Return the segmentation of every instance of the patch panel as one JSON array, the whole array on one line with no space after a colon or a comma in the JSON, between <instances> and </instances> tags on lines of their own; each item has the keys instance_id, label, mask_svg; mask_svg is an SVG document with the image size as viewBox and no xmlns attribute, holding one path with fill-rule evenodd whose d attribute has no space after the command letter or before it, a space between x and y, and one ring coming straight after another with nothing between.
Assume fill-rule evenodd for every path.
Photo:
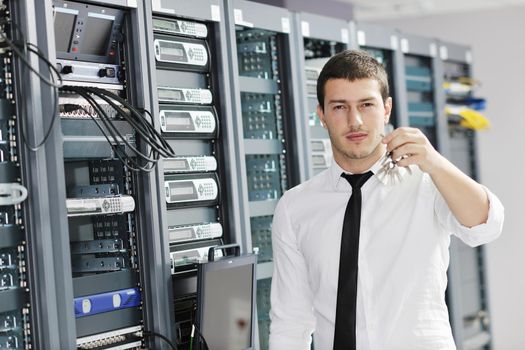
<instances>
[{"instance_id":1,"label":"patch panel","mask_svg":"<svg viewBox=\"0 0 525 350\"><path fill-rule=\"evenodd\" d=\"M275 33L259 29L247 29L237 32L237 48L239 67L239 75L244 76L266 79L278 79L277 42Z\"/></svg>"},{"instance_id":2,"label":"patch panel","mask_svg":"<svg viewBox=\"0 0 525 350\"><path fill-rule=\"evenodd\" d=\"M249 201L254 201L278 199L282 194L283 189L281 181L282 175L281 160L279 155L246 155L246 163L248 184L249 196Z\"/></svg>"},{"instance_id":3,"label":"patch panel","mask_svg":"<svg viewBox=\"0 0 525 350\"><path fill-rule=\"evenodd\" d=\"M245 139L276 139L279 137L276 110L276 96L271 94L242 93L243 128L244 136Z\"/></svg>"},{"instance_id":4,"label":"patch panel","mask_svg":"<svg viewBox=\"0 0 525 350\"><path fill-rule=\"evenodd\" d=\"M99 118L98 112L82 97L80 95L68 92L59 92L59 114L61 118L84 119ZM105 100L97 96L92 97L107 116L112 119L120 118L116 110ZM67 110L67 106L78 106L82 107L72 110ZM115 102L116 106L122 107L121 103Z\"/></svg>"},{"instance_id":5,"label":"patch panel","mask_svg":"<svg viewBox=\"0 0 525 350\"><path fill-rule=\"evenodd\" d=\"M77 348L82 350L102 348L103 349L133 349L142 347L142 342L141 338L143 333L143 327L139 325L137 326L129 327L111 331L78 338L76 339Z\"/></svg>"}]
</instances>

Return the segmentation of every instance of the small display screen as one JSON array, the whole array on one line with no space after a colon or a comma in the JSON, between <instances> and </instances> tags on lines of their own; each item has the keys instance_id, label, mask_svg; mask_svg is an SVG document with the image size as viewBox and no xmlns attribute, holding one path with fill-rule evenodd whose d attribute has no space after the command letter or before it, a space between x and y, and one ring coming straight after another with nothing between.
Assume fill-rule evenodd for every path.
<instances>
[{"instance_id":1,"label":"small display screen","mask_svg":"<svg viewBox=\"0 0 525 350\"><path fill-rule=\"evenodd\" d=\"M188 186L180 187L182 186L173 187L173 185L170 189L170 195L172 196L176 196L189 195L194 194L194 187L192 185Z\"/></svg>"},{"instance_id":2,"label":"small display screen","mask_svg":"<svg viewBox=\"0 0 525 350\"><path fill-rule=\"evenodd\" d=\"M177 22L173 22L162 20L154 19L153 22L154 29L171 31L180 32L179 26Z\"/></svg>"},{"instance_id":3,"label":"small display screen","mask_svg":"<svg viewBox=\"0 0 525 350\"><path fill-rule=\"evenodd\" d=\"M186 113L178 113L174 112L176 113L166 113L167 119L167 124L171 126L190 126L192 121L190 115Z\"/></svg>"},{"instance_id":4,"label":"small display screen","mask_svg":"<svg viewBox=\"0 0 525 350\"><path fill-rule=\"evenodd\" d=\"M79 53L92 55L105 56L111 39L112 30L114 21L114 17L108 16L104 16L93 13L89 13L84 30L84 35L79 52Z\"/></svg>"},{"instance_id":5,"label":"small display screen","mask_svg":"<svg viewBox=\"0 0 525 350\"><path fill-rule=\"evenodd\" d=\"M72 13L62 12L56 9L54 19L55 43L57 52L68 52L70 45L76 19L76 14Z\"/></svg>"},{"instance_id":6,"label":"small display screen","mask_svg":"<svg viewBox=\"0 0 525 350\"><path fill-rule=\"evenodd\" d=\"M161 46L160 49L162 55L167 55L174 56L178 58L183 58L185 57L184 53L185 53L181 46L179 47L165 47Z\"/></svg>"},{"instance_id":7,"label":"small display screen","mask_svg":"<svg viewBox=\"0 0 525 350\"><path fill-rule=\"evenodd\" d=\"M174 229L170 230L170 239L176 240L192 238L193 236L193 230L191 229Z\"/></svg>"},{"instance_id":8,"label":"small display screen","mask_svg":"<svg viewBox=\"0 0 525 350\"><path fill-rule=\"evenodd\" d=\"M169 170L185 170L189 167L187 167L187 162L184 160L168 160L170 161L165 161L165 168L169 167Z\"/></svg>"},{"instance_id":9,"label":"small display screen","mask_svg":"<svg viewBox=\"0 0 525 350\"><path fill-rule=\"evenodd\" d=\"M183 101L184 99L182 91L178 90L159 89L158 92L159 98L164 99Z\"/></svg>"}]
</instances>

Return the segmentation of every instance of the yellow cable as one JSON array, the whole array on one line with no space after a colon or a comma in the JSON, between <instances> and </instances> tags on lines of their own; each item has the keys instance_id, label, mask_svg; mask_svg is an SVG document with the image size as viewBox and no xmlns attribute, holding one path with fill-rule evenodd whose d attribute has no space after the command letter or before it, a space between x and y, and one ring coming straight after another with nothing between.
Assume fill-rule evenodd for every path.
<instances>
[{"instance_id":1,"label":"yellow cable","mask_svg":"<svg viewBox=\"0 0 525 350\"><path fill-rule=\"evenodd\" d=\"M482 130L486 129L490 127L490 121L484 116L480 113L472 109L468 108L460 108L462 107L452 109L447 107L445 110L447 114L452 115L457 115L461 117L460 125L464 127L476 130Z\"/></svg>"}]
</instances>

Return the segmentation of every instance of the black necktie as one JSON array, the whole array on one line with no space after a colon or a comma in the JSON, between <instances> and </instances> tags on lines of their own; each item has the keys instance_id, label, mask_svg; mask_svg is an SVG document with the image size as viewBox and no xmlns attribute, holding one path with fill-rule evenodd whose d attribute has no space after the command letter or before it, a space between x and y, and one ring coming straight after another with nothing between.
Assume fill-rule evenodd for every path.
<instances>
[{"instance_id":1,"label":"black necktie","mask_svg":"<svg viewBox=\"0 0 525 350\"><path fill-rule=\"evenodd\" d=\"M352 186L352 194L346 208L343 225L341 244L338 284L337 303L334 342L334 350L356 350L356 302L357 298L358 264L359 239L361 212L361 186L374 174L370 171L363 174L350 175L343 173L341 176L345 178Z\"/></svg>"}]
</instances>

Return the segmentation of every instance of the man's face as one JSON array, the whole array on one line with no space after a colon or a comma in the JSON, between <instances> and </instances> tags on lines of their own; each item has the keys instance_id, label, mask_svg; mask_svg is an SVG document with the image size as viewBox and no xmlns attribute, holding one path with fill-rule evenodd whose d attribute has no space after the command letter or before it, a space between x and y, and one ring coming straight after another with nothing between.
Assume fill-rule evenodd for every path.
<instances>
[{"instance_id":1,"label":"man's face","mask_svg":"<svg viewBox=\"0 0 525 350\"><path fill-rule=\"evenodd\" d=\"M344 79L329 79L325 85L324 111L318 106L317 111L319 116L329 133L335 159L340 166L351 169L348 164L354 165L361 164L370 166L381 157L384 151L381 142L385 124L389 121L392 104L390 96L384 104L381 96L379 83L374 79L362 79L351 81Z\"/></svg>"}]
</instances>

